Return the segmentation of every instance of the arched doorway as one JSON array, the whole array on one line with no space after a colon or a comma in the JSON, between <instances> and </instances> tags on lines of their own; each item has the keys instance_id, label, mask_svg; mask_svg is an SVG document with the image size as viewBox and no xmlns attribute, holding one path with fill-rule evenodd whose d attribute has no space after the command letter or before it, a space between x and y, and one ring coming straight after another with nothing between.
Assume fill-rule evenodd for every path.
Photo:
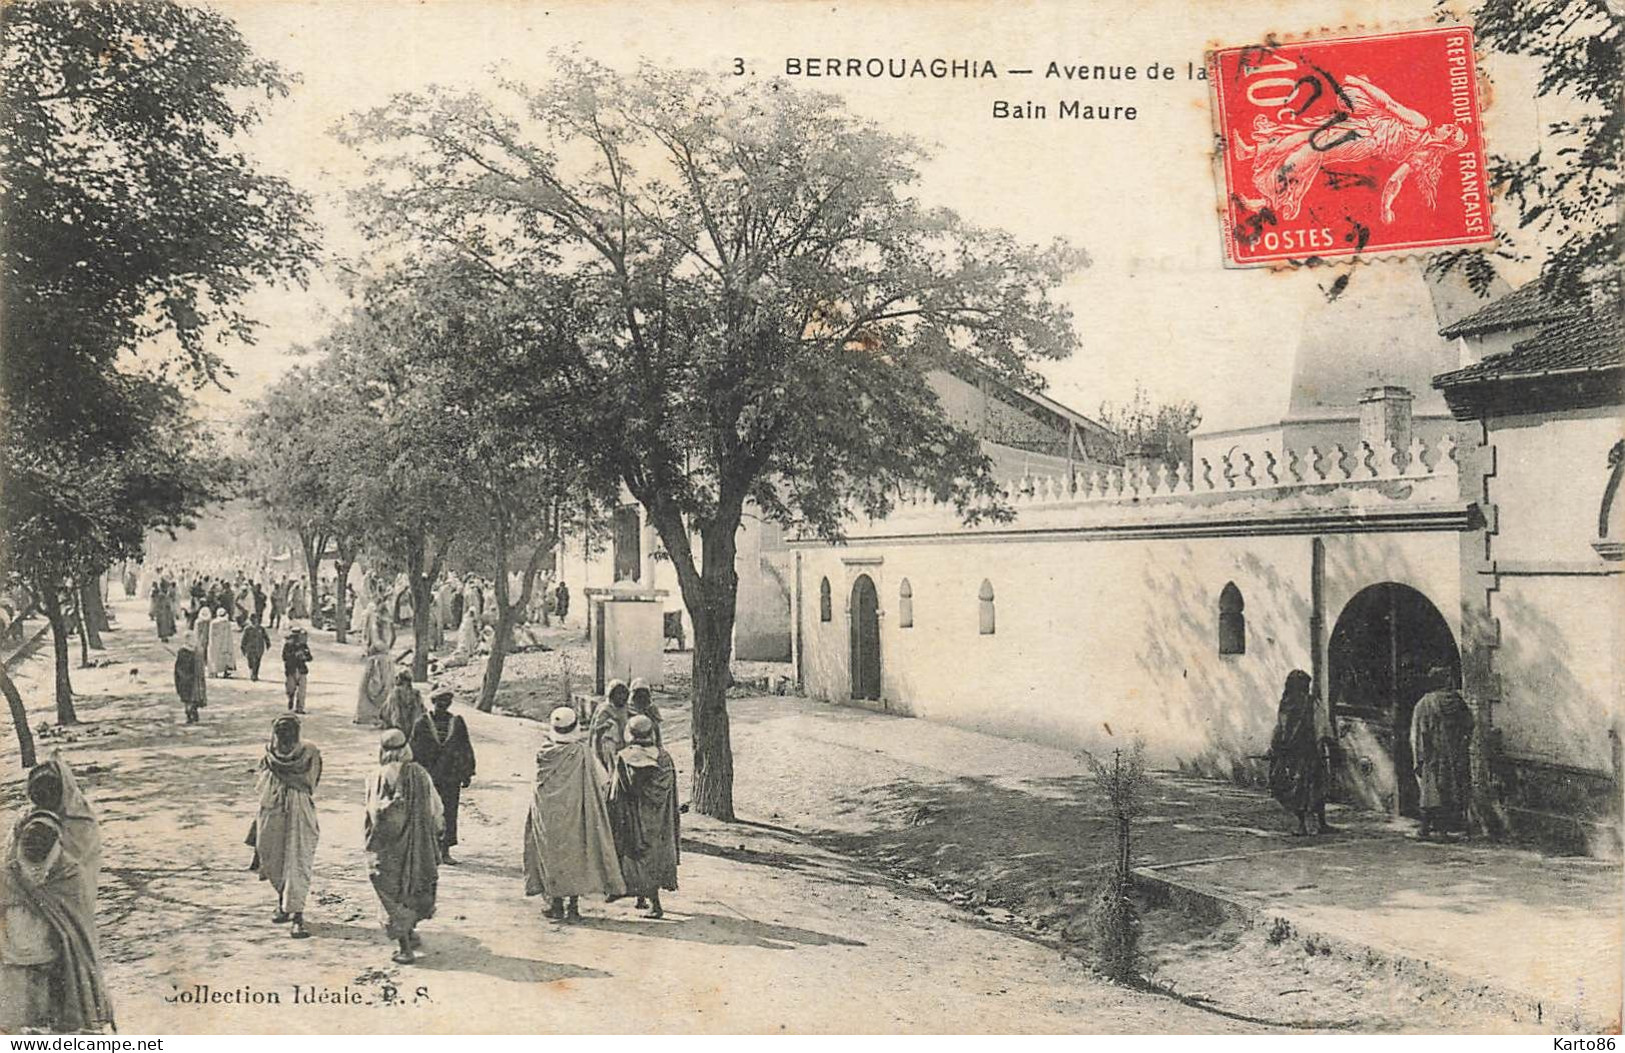
<instances>
[{"instance_id":1,"label":"arched doorway","mask_svg":"<svg viewBox=\"0 0 1625 1053\"><path fill-rule=\"evenodd\" d=\"M1410 746L1410 722L1415 704L1428 689L1428 670L1438 666L1449 668L1454 683L1460 683L1460 655L1448 622L1424 594L1409 586L1391 582L1369 586L1353 596L1340 614L1330 638L1328 650L1329 697L1338 739L1344 754L1344 783L1357 797L1409 817L1417 814L1417 791Z\"/></svg>"},{"instance_id":2,"label":"arched doorway","mask_svg":"<svg viewBox=\"0 0 1625 1053\"><path fill-rule=\"evenodd\" d=\"M869 575L859 575L854 583L850 599L849 614L851 697L855 700L879 701L881 697L880 639L877 590Z\"/></svg>"}]
</instances>

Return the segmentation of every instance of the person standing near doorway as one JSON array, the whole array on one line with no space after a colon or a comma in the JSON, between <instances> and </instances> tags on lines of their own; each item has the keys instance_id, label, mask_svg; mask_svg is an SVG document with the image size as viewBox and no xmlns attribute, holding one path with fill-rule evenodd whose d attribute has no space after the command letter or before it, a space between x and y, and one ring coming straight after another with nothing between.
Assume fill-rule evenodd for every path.
<instances>
[{"instance_id":1,"label":"person standing near doorway","mask_svg":"<svg viewBox=\"0 0 1625 1053\"><path fill-rule=\"evenodd\" d=\"M1287 677L1278 710L1278 717L1269 752L1269 784L1271 795L1288 811L1296 816L1298 823L1294 836L1309 834L1307 820L1310 813L1316 817L1318 834L1334 830L1325 819L1326 794L1329 781L1317 725L1312 677L1304 670L1293 670Z\"/></svg>"},{"instance_id":2,"label":"person standing near doorway","mask_svg":"<svg viewBox=\"0 0 1625 1053\"><path fill-rule=\"evenodd\" d=\"M1464 698L1454 686L1454 675L1448 667L1438 666L1429 671L1429 690L1417 703L1412 715L1410 738L1421 812L1419 835L1424 840L1449 831L1467 832L1467 807L1470 791L1469 743L1474 720Z\"/></svg>"}]
</instances>

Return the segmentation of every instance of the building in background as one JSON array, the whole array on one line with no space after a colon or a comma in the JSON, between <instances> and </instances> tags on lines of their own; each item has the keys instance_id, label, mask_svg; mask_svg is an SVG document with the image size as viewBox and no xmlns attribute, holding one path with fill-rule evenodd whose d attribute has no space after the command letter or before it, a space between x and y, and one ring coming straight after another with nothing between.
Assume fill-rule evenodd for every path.
<instances>
[{"instance_id":1,"label":"building in background","mask_svg":"<svg viewBox=\"0 0 1625 1053\"><path fill-rule=\"evenodd\" d=\"M968 363L953 371L936 371L927 378L950 420L979 437L999 479L1071 474L1108 465L1112 446L1107 428L1039 393L1019 391ZM616 585L663 591L668 626L680 626L682 641L692 640L692 631L673 569L660 548L658 533L628 494L611 521L590 529L586 537L569 539L560 549L557 570L573 593ZM793 559L782 526L762 519L748 504L737 543L738 600L734 635L734 656L737 660L784 662L792 658Z\"/></svg>"},{"instance_id":2,"label":"building in background","mask_svg":"<svg viewBox=\"0 0 1625 1053\"><path fill-rule=\"evenodd\" d=\"M1594 846L1617 840L1617 821L1599 821L1618 797L1621 667L1610 632L1620 624L1621 514L1613 507L1622 471L1619 320L1598 306L1537 304L1525 290L1486 304L1416 269L1394 268L1306 322L1299 344L1290 406L1253 428L1197 437L1194 463L1173 470L1149 464L1011 480L1015 522L971 527L921 493L883 520L856 525L844 547L796 538L796 668L809 695L1096 751L1138 736L1158 764L1244 781L1258 780L1286 673L1298 667L1314 674L1325 732L1336 742L1340 794L1370 807L1415 815L1418 797L1409 744L1410 713L1439 666L1463 683L1483 721L1481 792L1500 820Z\"/></svg>"}]
</instances>

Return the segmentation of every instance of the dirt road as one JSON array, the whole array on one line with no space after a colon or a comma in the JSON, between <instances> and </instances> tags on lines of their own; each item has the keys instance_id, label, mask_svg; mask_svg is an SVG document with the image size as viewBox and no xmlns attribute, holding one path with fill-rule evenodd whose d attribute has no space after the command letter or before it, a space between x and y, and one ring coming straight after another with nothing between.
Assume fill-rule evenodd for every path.
<instances>
[{"instance_id":1,"label":"dirt road","mask_svg":"<svg viewBox=\"0 0 1625 1053\"><path fill-rule=\"evenodd\" d=\"M121 1031L128 1034L192 1032L963 1031L1226 1031L1248 1026L1159 997L1110 986L1055 951L904 888L848 857L771 826L715 823L687 815L681 883L662 921L643 920L626 904L587 903L581 925L558 925L541 917L545 904L522 896L520 839L540 725L464 709L479 758L479 775L463 799L461 866L442 868L439 916L425 925L421 963L406 968L391 963L361 849L362 782L376 761L376 731L353 725L359 650L316 639L306 737L324 750L325 770L318 798L322 837L308 917L315 939L296 941L270 920L275 895L249 871L244 837L256 806L253 771L274 716L284 710L279 664L268 656L266 681L214 680L201 726L185 726L170 683L170 653L158 644L140 602L119 600L103 668L74 671L83 726L40 746L61 745L102 815L105 845L99 921ZM36 725L50 716L49 649L16 671ZM8 804L21 799L13 738L4 727Z\"/></svg>"}]
</instances>

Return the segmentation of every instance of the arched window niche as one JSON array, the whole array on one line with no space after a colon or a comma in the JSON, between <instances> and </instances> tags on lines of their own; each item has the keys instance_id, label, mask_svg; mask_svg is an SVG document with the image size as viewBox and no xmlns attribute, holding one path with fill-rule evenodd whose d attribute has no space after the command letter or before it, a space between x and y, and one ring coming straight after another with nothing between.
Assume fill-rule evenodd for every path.
<instances>
[{"instance_id":1,"label":"arched window niche","mask_svg":"<svg viewBox=\"0 0 1625 1053\"><path fill-rule=\"evenodd\" d=\"M1244 599L1240 590L1233 581L1226 584L1220 593L1218 607L1219 655L1241 655L1245 653L1245 628Z\"/></svg>"},{"instance_id":2,"label":"arched window niche","mask_svg":"<svg viewBox=\"0 0 1625 1053\"><path fill-rule=\"evenodd\" d=\"M826 577L821 579L819 590L819 622L827 623L832 621L832 608L831 587L830 580Z\"/></svg>"},{"instance_id":3,"label":"arched window niche","mask_svg":"<svg viewBox=\"0 0 1625 1053\"><path fill-rule=\"evenodd\" d=\"M905 577L899 585L898 624L900 628L912 628L914 623L913 604L913 593L910 581Z\"/></svg>"},{"instance_id":4,"label":"arched window niche","mask_svg":"<svg viewBox=\"0 0 1625 1053\"><path fill-rule=\"evenodd\" d=\"M994 635L996 630L995 603L994 589L989 580L984 579L980 586L978 595L979 607L979 634L984 635Z\"/></svg>"}]
</instances>

